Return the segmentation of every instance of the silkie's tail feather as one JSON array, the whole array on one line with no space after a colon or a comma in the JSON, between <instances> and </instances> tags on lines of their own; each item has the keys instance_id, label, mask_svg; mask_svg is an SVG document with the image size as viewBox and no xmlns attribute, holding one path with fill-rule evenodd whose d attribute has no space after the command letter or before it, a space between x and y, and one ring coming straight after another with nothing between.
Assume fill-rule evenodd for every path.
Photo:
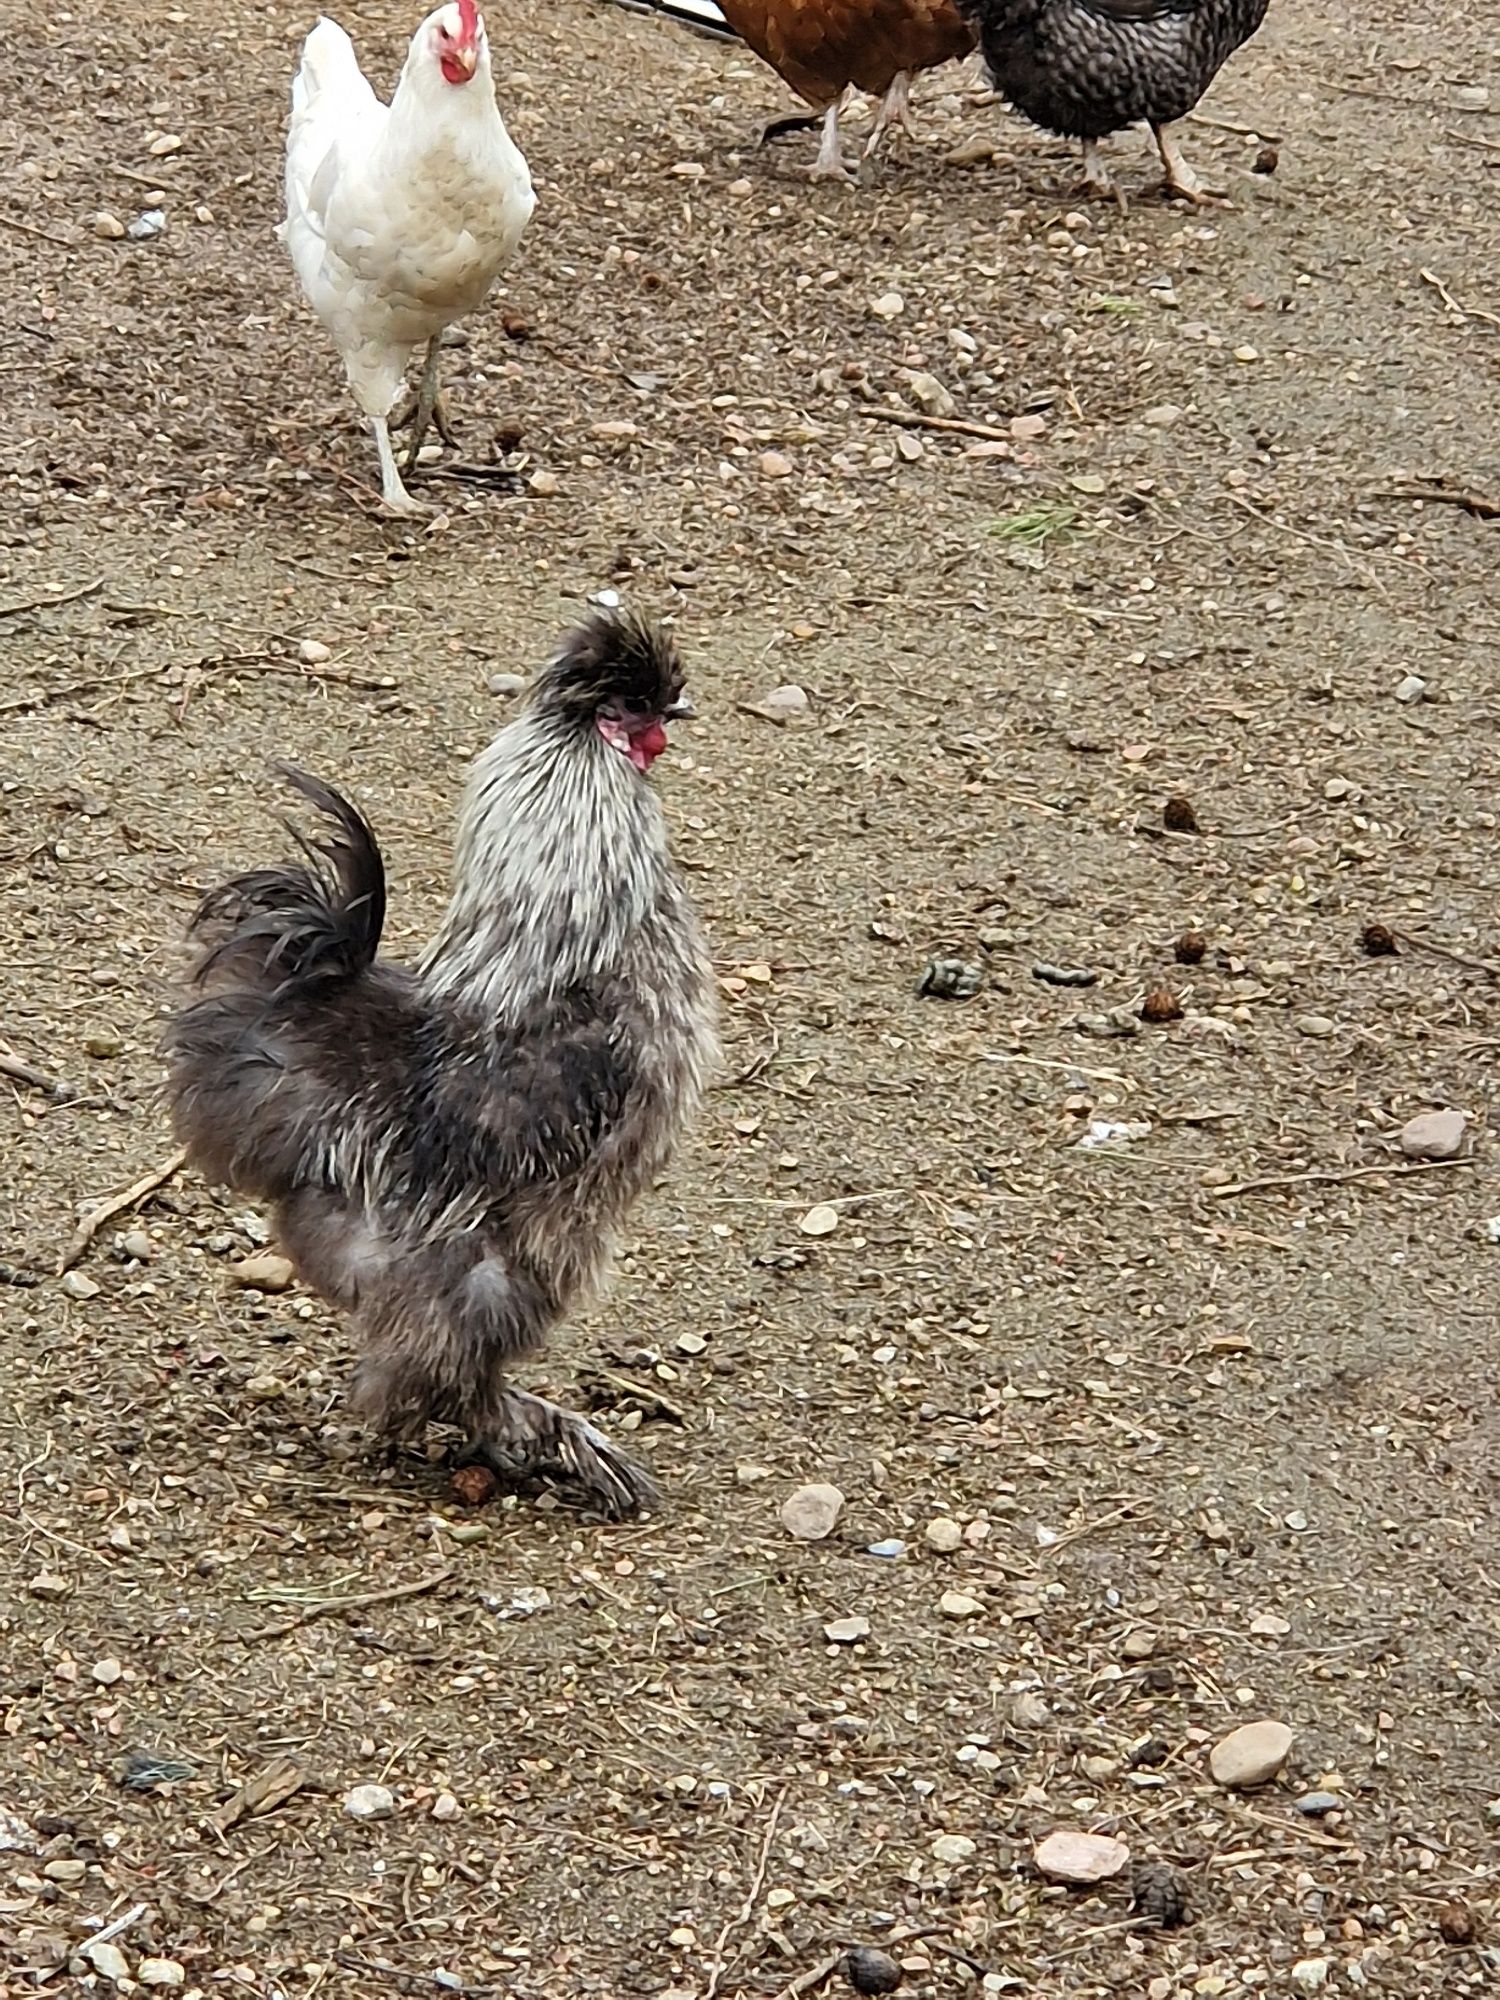
<instances>
[{"instance_id":1,"label":"silkie's tail feather","mask_svg":"<svg viewBox=\"0 0 1500 2000\"><path fill-rule=\"evenodd\" d=\"M386 901L384 865L375 837L361 814L337 791L303 771L281 766L278 773L321 814L331 829L325 838L312 841L288 826L306 860L239 875L206 894L190 926L206 942L194 972L195 984L220 987L231 984L275 993L355 977L375 960L384 921Z\"/></svg>"}]
</instances>

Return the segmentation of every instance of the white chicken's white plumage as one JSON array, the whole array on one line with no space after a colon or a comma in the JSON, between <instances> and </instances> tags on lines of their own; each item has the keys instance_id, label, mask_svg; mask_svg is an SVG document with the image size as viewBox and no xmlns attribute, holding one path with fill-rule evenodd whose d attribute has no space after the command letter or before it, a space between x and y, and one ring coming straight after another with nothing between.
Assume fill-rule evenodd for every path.
<instances>
[{"instance_id":1,"label":"white chicken's white plumage","mask_svg":"<svg viewBox=\"0 0 1500 2000\"><path fill-rule=\"evenodd\" d=\"M404 487L389 444L388 421L413 350L426 344L426 365L416 402L408 472L437 399L438 345L443 328L477 308L514 253L535 205L526 160L512 141L497 108L484 27L473 0L449 0L417 28L390 106L382 105L361 71L348 35L332 19L321 19L308 36L293 87L286 165L286 220L279 228L305 295L342 356L351 390L375 432L385 505L404 514L423 511Z\"/></svg>"}]
</instances>

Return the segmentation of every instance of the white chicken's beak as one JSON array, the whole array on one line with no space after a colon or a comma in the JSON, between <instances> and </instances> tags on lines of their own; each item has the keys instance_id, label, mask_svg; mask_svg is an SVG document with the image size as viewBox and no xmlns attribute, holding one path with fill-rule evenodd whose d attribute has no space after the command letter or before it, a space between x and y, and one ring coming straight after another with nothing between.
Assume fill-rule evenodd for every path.
<instances>
[{"instance_id":1,"label":"white chicken's beak","mask_svg":"<svg viewBox=\"0 0 1500 2000\"><path fill-rule=\"evenodd\" d=\"M457 66L463 70L466 76L472 78L476 71L480 54L476 45L454 49L453 59Z\"/></svg>"}]
</instances>

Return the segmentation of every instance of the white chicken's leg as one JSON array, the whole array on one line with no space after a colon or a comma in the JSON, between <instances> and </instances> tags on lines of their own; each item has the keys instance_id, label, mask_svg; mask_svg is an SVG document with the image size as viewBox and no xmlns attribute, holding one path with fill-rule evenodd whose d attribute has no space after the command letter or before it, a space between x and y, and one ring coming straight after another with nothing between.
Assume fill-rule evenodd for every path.
<instances>
[{"instance_id":1,"label":"white chicken's leg","mask_svg":"<svg viewBox=\"0 0 1500 2000\"><path fill-rule=\"evenodd\" d=\"M843 158L839 138L838 122L840 109L847 93L843 93L828 109L823 118L822 138L817 158L809 173L812 180L833 180L849 183L852 179Z\"/></svg>"},{"instance_id":2,"label":"white chicken's leg","mask_svg":"<svg viewBox=\"0 0 1500 2000\"><path fill-rule=\"evenodd\" d=\"M1171 124L1152 125L1152 129L1165 170L1165 186L1168 193L1177 195L1196 205L1224 199L1222 191L1206 187L1188 163L1176 141Z\"/></svg>"},{"instance_id":3,"label":"white chicken's leg","mask_svg":"<svg viewBox=\"0 0 1500 2000\"><path fill-rule=\"evenodd\" d=\"M888 129L899 130L909 138L916 137L910 111L909 92L909 72L901 71L894 77L878 107L863 155L867 159L874 155Z\"/></svg>"},{"instance_id":4,"label":"white chicken's leg","mask_svg":"<svg viewBox=\"0 0 1500 2000\"><path fill-rule=\"evenodd\" d=\"M442 441L451 448L456 442L438 384L441 335L431 338L427 346L422 374L416 394L392 422L398 428L409 421L412 427L404 468L408 474L414 469L429 425L435 422Z\"/></svg>"},{"instance_id":5,"label":"white chicken's leg","mask_svg":"<svg viewBox=\"0 0 1500 2000\"><path fill-rule=\"evenodd\" d=\"M397 468L390 440L387 420L380 416L372 416L370 420L375 439L380 462L383 504L391 513L407 516L420 516L428 511L423 504L412 497L405 488Z\"/></svg>"}]
</instances>

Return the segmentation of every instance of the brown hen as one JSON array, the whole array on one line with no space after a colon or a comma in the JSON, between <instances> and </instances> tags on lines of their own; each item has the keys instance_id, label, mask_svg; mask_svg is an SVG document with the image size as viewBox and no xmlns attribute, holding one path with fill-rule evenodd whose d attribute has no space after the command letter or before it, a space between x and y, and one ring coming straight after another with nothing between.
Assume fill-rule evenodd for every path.
<instances>
[{"instance_id":1,"label":"brown hen","mask_svg":"<svg viewBox=\"0 0 1500 2000\"><path fill-rule=\"evenodd\" d=\"M822 139L812 178L851 179L839 142L838 119L849 92L854 89L881 99L864 155L869 158L892 125L911 133L908 94L910 75L965 56L974 46L974 36L950 0L716 0L725 22L823 118Z\"/></svg>"}]
</instances>

